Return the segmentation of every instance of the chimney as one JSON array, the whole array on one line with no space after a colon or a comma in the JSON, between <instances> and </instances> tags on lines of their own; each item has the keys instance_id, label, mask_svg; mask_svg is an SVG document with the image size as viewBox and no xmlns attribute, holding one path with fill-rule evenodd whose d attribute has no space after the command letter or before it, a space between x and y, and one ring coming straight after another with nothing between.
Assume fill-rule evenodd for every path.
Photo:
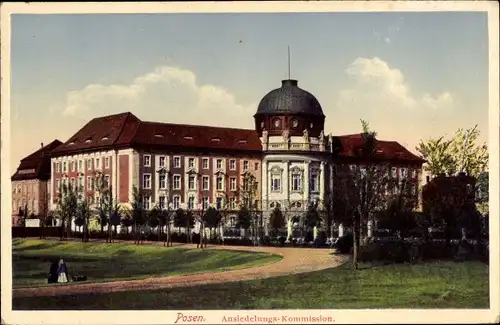
<instances>
[{"instance_id":1,"label":"chimney","mask_svg":"<svg viewBox=\"0 0 500 325\"><path fill-rule=\"evenodd\" d=\"M40 142L41 148L43 148L44 144L43 146L43 141L41 144Z\"/></svg>"}]
</instances>

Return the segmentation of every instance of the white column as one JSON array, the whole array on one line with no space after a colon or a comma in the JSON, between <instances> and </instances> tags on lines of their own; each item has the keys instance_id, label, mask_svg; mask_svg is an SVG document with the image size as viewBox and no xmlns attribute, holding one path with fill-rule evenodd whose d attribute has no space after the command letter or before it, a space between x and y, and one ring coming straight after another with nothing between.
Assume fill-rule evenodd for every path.
<instances>
[{"instance_id":1,"label":"white column","mask_svg":"<svg viewBox=\"0 0 500 325\"><path fill-rule=\"evenodd\" d=\"M114 184L112 191L113 199L118 199L119 178L118 169L119 164L118 159L118 150L114 150L113 160L113 164L111 166L112 175L111 177ZM101 159L103 158L105 157L101 157Z\"/></svg>"},{"instance_id":2,"label":"white column","mask_svg":"<svg viewBox=\"0 0 500 325\"><path fill-rule=\"evenodd\" d=\"M53 167L55 160L51 159L51 167L50 165L51 171L50 183L49 202L50 203L49 207L51 210L55 209L55 206L53 202L54 198L54 178L55 168Z\"/></svg>"},{"instance_id":3,"label":"white column","mask_svg":"<svg viewBox=\"0 0 500 325\"><path fill-rule=\"evenodd\" d=\"M292 223L291 216L289 216L287 226L287 240L288 242L291 238L292 234Z\"/></svg>"},{"instance_id":4,"label":"white column","mask_svg":"<svg viewBox=\"0 0 500 325\"><path fill-rule=\"evenodd\" d=\"M268 198L268 179L269 175L268 166L268 161L264 160L262 164L262 169L261 173L262 177L261 182L261 190L262 196L261 194L262 203L267 205L266 206L262 206L262 210L267 210Z\"/></svg>"},{"instance_id":5,"label":"white column","mask_svg":"<svg viewBox=\"0 0 500 325\"><path fill-rule=\"evenodd\" d=\"M317 226L314 226L313 231L313 239L316 240L318 233L318 231Z\"/></svg>"},{"instance_id":6,"label":"white column","mask_svg":"<svg viewBox=\"0 0 500 325\"><path fill-rule=\"evenodd\" d=\"M289 161L285 161L284 164L284 170L282 182L284 198L287 203L289 199L289 175L290 162Z\"/></svg>"},{"instance_id":7,"label":"white column","mask_svg":"<svg viewBox=\"0 0 500 325\"><path fill-rule=\"evenodd\" d=\"M325 190L325 175L324 168L325 162L322 161L320 164L320 168L319 181L320 199L321 204L323 204L324 200Z\"/></svg>"},{"instance_id":8,"label":"white column","mask_svg":"<svg viewBox=\"0 0 500 325\"><path fill-rule=\"evenodd\" d=\"M310 165L308 161L305 161L304 164L304 199L307 203L309 199L309 167Z\"/></svg>"},{"instance_id":9,"label":"white column","mask_svg":"<svg viewBox=\"0 0 500 325\"><path fill-rule=\"evenodd\" d=\"M343 237L344 233L344 228L342 224L340 224L338 230L338 237Z\"/></svg>"}]
</instances>

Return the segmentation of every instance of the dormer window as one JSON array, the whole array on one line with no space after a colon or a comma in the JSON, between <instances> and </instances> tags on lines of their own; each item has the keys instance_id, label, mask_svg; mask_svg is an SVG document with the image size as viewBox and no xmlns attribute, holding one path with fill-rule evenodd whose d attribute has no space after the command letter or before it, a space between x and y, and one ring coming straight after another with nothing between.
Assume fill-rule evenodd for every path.
<instances>
[{"instance_id":1,"label":"dormer window","mask_svg":"<svg viewBox=\"0 0 500 325\"><path fill-rule=\"evenodd\" d=\"M106 141L109 139L107 138L109 137L105 136L100 140L102 141Z\"/></svg>"},{"instance_id":2,"label":"dormer window","mask_svg":"<svg viewBox=\"0 0 500 325\"><path fill-rule=\"evenodd\" d=\"M76 143L72 142L71 142L67 145L70 146L72 146Z\"/></svg>"},{"instance_id":3,"label":"dormer window","mask_svg":"<svg viewBox=\"0 0 500 325\"><path fill-rule=\"evenodd\" d=\"M193 140L193 137L191 136L184 136L184 139L187 140Z\"/></svg>"},{"instance_id":4,"label":"dormer window","mask_svg":"<svg viewBox=\"0 0 500 325\"><path fill-rule=\"evenodd\" d=\"M164 136L160 134L155 134L154 137L157 138L164 138Z\"/></svg>"},{"instance_id":5,"label":"dormer window","mask_svg":"<svg viewBox=\"0 0 500 325\"><path fill-rule=\"evenodd\" d=\"M298 127L298 120L293 120L292 125L294 128Z\"/></svg>"},{"instance_id":6,"label":"dormer window","mask_svg":"<svg viewBox=\"0 0 500 325\"><path fill-rule=\"evenodd\" d=\"M211 141L214 142L220 142L220 138L212 138Z\"/></svg>"},{"instance_id":7,"label":"dormer window","mask_svg":"<svg viewBox=\"0 0 500 325\"><path fill-rule=\"evenodd\" d=\"M245 140L239 140L238 143L241 144L247 144L247 141Z\"/></svg>"},{"instance_id":8,"label":"dormer window","mask_svg":"<svg viewBox=\"0 0 500 325\"><path fill-rule=\"evenodd\" d=\"M86 142L84 143L88 144L92 142L91 138L90 138L84 141Z\"/></svg>"}]
</instances>

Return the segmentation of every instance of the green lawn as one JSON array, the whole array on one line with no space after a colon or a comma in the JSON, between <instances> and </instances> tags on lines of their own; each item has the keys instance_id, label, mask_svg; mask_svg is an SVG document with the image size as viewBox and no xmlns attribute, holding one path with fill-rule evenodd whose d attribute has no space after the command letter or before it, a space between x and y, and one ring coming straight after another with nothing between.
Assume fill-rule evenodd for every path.
<instances>
[{"instance_id":1,"label":"green lawn","mask_svg":"<svg viewBox=\"0 0 500 325\"><path fill-rule=\"evenodd\" d=\"M354 271L347 265L327 270L304 274L279 277L270 279L196 287L136 292L126 292L38 298L21 298L13 300L13 309L128 309L261 309L332 309L355 308L488 308L489 303L488 266L477 262L455 263L451 262L434 262L417 265L392 265L380 266L362 265L362 269Z\"/></svg>"},{"instance_id":2,"label":"green lawn","mask_svg":"<svg viewBox=\"0 0 500 325\"><path fill-rule=\"evenodd\" d=\"M67 242L54 240L13 239L13 286L18 287L47 285L47 276L50 266L50 260L62 258L67 262L70 275L80 274L88 276L89 282L112 281L128 279L135 279L212 271L221 271L230 269L251 267L257 265L279 261L281 256L262 253L242 252L223 250L201 249L188 249L180 247L167 247L152 245L137 245L118 243L113 244L71 241Z\"/></svg>"}]
</instances>

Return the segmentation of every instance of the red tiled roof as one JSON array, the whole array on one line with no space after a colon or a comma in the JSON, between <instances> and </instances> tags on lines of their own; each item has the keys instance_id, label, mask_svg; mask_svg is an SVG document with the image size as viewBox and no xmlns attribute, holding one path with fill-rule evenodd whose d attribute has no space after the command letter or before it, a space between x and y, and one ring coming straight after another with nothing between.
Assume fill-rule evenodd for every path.
<instances>
[{"instance_id":1,"label":"red tiled roof","mask_svg":"<svg viewBox=\"0 0 500 325\"><path fill-rule=\"evenodd\" d=\"M419 163L423 163L426 161L412 153L396 141L386 141L376 139L376 149L375 158L382 160L392 160L405 161ZM353 158L360 157L363 143L363 137L361 133L359 134L343 135L334 137L339 145L340 145L339 156L344 157L349 157Z\"/></svg>"},{"instance_id":2,"label":"red tiled roof","mask_svg":"<svg viewBox=\"0 0 500 325\"><path fill-rule=\"evenodd\" d=\"M260 140L255 130L217 127L150 122L143 122L130 112L97 118L89 122L65 143L51 153L58 156L85 150L96 150L115 147L140 146L171 146L227 150L258 151L262 150Z\"/></svg>"},{"instance_id":3,"label":"red tiled roof","mask_svg":"<svg viewBox=\"0 0 500 325\"><path fill-rule=\"evenodd\" d=\"M130 112L95 118L89 122L67 141L52 152L53 155L61 155L76 151L89 150L94 150L121 145L127 145L134 134L140 122L140 120Z\"/></svg>"},{"instance_id":4,"label":"red tiled roof","mask_svg":"<svg viewBox=\"0 0 500 325\"><path fill-rule=\"evenodd\" d=\"M21 160L20 164L17 169L16 173L12 176L11 180L15 181L17 180L40 179L50 179L50 153L56 148L62 144L62 142L58 140L55 140L31 154Z\"/></svg>"}]
</instances>

